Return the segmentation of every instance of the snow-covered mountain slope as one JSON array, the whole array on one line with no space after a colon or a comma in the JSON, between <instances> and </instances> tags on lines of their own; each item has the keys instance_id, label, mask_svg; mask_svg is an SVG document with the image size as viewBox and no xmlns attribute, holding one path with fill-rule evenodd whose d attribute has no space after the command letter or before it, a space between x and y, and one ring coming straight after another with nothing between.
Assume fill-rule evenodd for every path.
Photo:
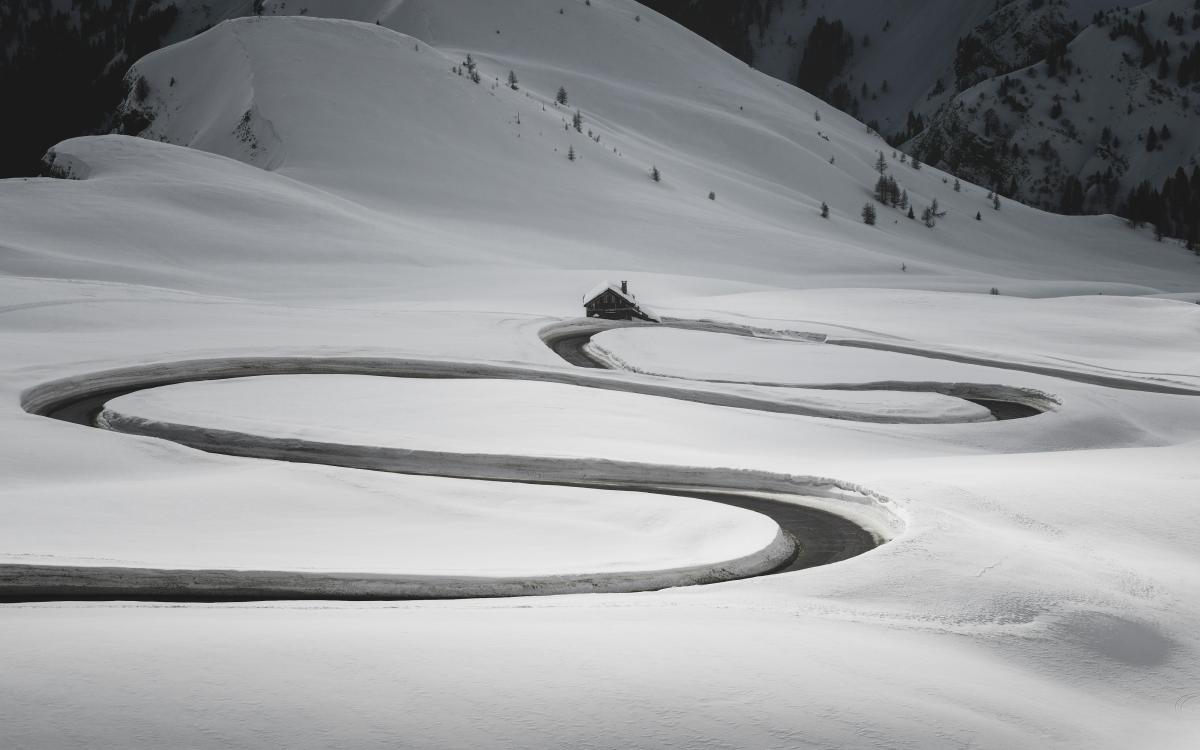
<instances>
[{"instance_id":1,"label":"snow-covered mountain slope","mask_svg":"<svg viewBox=\"0 0 1200 750\"><path fill-rule=\"evenodd\" d=\"M904 132L910 125L910 116L927 117L965 86L1000 72L1007 72L1042 59L1053 43L1069 41L1096 11L1116 6L1115 0L962 0L739 0L738 25L719 40L727 47L745 55L755 67L779 79L796 83L809 46L815 42L810 36L820 20L839 25L846 42L839 55L822 54L829 80L824 92L866 122L875 123L879 131L890 136ZM684 24L708 32L703 20L712 12L702 3L673 0L649 0L648 4L661 9ZM970 37L976 43L960 52L960 41ZM960 78L969 79L959 87Z\"/></svg>"},{"instance_id":2,"label":"snow-covered mountain slope","mask_svg":"<svg viewBox=\"0 0 1200 750\"><path fill-rule=\"evenodd\" d=\"M67 141L50 155L56 170L89 178L75 184L47 183L1 196L14 207L9 238L33 237L52 221L60 229L52 263L110 269L115 265L170 274L160 255L148 266L130 238L141 222L98 220L132 201L141 215L180 216L170 240L173 269L191 289L202 275L224 290L241 288L246 277L212 272L221 258L289 262L302 277L308 261L354 257L392 270L395 283L428 289L429 269L470 262L506 268L609 269L646 274L676 274L776 286L895 286L1040 295L1071 292L1190 290L1197 261L1177 246L1156 243L1107 216L1070 220L1006 202L997 212L981 187L954 191L946 174L900 164L880 138L806 94L747 67L666 19L622 0L558 9L530 0L504 4L412 1L308 4L309 17L251 18L230 22L139 61L133 73L147 81L128 102L149 123L142 135L190 149L119 137ZM936 199L946 215L932 230L889 208L872 228L858 218L877 176L873 166L880 148L918 211ZM47 201L25 199L62 190L81 208L79 224L65 225ZM198 194L227 208L220 228L192 223ZM479 64L480 84L457 72L469 54ZM312 18L321 13L352 15L382 24ZM553 101L560 85L568 91L569 106ZM333 288L343 275L320 265ZM505 84L510 69L520 80L516 91ZM822 200L832 208L830 220L819 216ZM582 116L580 133L571 128L575 111ZM262 168L225 163L222 156Z\"/></svg>"},{"instance_id":3,"label":"snow-covered mountain slope","mask_svg":"<svg viewBox=\"0 0 1200 750\"><path fill-rule=\"evenodd\" d=\"M853 0L847 3L818 0L799 2L785 0L766 25L748 30L755 50L754 66L782 80L795 81L817 19L841 23L853 47L841 70L831 77L827 89L830 93L842 85L845 109L855 111L864 122L874 122L880 132L889 135L905 128L909 111L915 111L932 96L939 80L952 85L946 78L953 70L955 43L987 18L994 5L988 0L972 2L905 0Z\"/></svg>"},{"instance_id":4,"label":"snow-covered mountain slope","mask_svg":"<svg viewBox=\"0 0 1200 750\"><path fill-rule=\"evenodd\" d=\"M755 67L785 81L796 82L855 115L909 151L975 182L997 186L1006 196L1066 214L1118 212L1137 221L1150 220L1174 237L1200 236L1198 208L1181 209L1178 195L1167 209L1143 210L1129 193L1145 180L1158 190L1181 167L1189 176L1196 164L1195 120L1200 8L1193 0L1157 0L1128 9L1108 0L1011 0L1007 2L881 2L877 0L743 0L734 29L717 32L704 26L708 11L700 4L662 0L654 4L751 60ZM1146 148L1151 126L1161 144ZM1164 125L1174 142L1160 142ZM1174 215L1158 220L1159 211Z\"/></svg>"},{"instance_id":5,"label":"snow-covered mountain slope","mask_svg":"<svg viewBox=\"0 0 1200 750\"><path fill-rule=\"evenodd\" d=\"M1149 180L1156 188L1181 167L1190 174L1200 153L1200 133L1194 125L1200 114L1200 97L1192 71L1200 72L1200 8L1191 0L1157 0L1135 8L1109 12L1074 38L1061 54L1004 76L988 79L964 91L933 116L929 129L909 144L931 161L942 162L974 180L998 185L1009 194L1014 186L1022 200L1056 210L1099 212L1114 210L1140 182Z\"/></svg>"}]
</instances>

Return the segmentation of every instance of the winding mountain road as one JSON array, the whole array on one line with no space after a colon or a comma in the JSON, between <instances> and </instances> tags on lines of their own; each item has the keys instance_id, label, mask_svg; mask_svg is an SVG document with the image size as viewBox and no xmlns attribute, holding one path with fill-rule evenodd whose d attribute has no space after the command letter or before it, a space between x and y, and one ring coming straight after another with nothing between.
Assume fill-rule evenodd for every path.
<instances>
[{"instance_id":1,"label":"winding mountain road","mask_svg":"<svg viewBox=\"0 0 1200 750\"><path fill-rule=\"evenodd\" d=\"M853 494L863 503L875 502L852 487L838 487L829 480L737 471L649 465L630 462L446 453L293 441L179 426L169 432L123 424L108 428L167 439L213 453L391 472L482 480L546 484L674 495L734 506L766 515L777 523L781 533L771 546L743 559L682 570L601 573L519 579L479 577L443 577L278 571L200 570L39 565L0 565L0 601L97 600L181 601L210 602L284 599L383 600L463 598L654 590L675 585L713 583L751 576L783 573L848 559L874 548L881 540L857 522L811 504L811 496ZM592 385L586 375L579 381L568 371L467 363L336 358L252 358L178 362L108 371L46 384L25 394L24 407L32 413L94 428L105 403L119 396L168 384L264 375L299 374L361 374L392 377L513 378ZM596 385L611 388L620 381L604 380ZM685 390L678 395L687 399L696 394ZM668 398L673 391L652 389Z\"/></svg>"},{"instance_id":2,"label":"winding mountain road","mask_svg":"<svg viewBox=\"0 0 1200 750\"><path fill-rule=\"evenodd\" d=\"M983 387L971 384L906 383L894 381L876 383L817 385L769 384L775 387L806 389L861 391L866 390L881 390L936 393L955 397L983 406L997 421L1031 417L1043 413L1046 407L1045 401L1036 394L1022 393L1017 389L992 387L988 391ZM609 322L599 322L591 325L574 324L569 328L558 330L553 328L543 333L543 339L552 350L567 362L578 367L606 370L607 364L588 353L587 346L593 337L601 332L626 325ZM707 326L693 322L681 324L670 322L657 325L688 330L702 330L730 335L754 336L749 333L730 326ZM823 344L874 348L917 356L952 359L912 348L888 348L884 346L872 347L866 342L847 343L820 339ZM966 358L956 358L952 361L973 363ZM692 381L697 382L729 382L725 381ZM1020 369L1013 365L1005 369ZM632 322L631 326L646 325Z\"/></svg>"},{"instance_id":3,"label":"winding mountain road","mask_svg":"<svg viewBox=\"0 0 1200 750\"><path fill-rule=\"evenodd\" d=\"M444 577L274 571L200 570L0 564L0 601L92 600L231 601L286 599L347 599L392 600L485 597L652 590L684 583L701 584L796 571L848 559L873 549L884 539L853 520L827 509L840 503L875 516L874 528L902 526L887 499L863 488L829 479L737 470L654 465L619 461L451 453L276 439L219 430L153 423L104 412L105 403L125 394L170 384L264 375L307 374L345 374L413 378L485 378L531 380L621 391L738 408L837 418L837 413L720 390L717 384L609 371L584 348L593 335L621 324L596 321L577 321L543 328L543 342L576 369L445 361L360 358L270 357L181 361L105 371L47 383L25 392L22 406L31 413L71 423L157 437L213 453L379 471L478 480L584 487L681 496L738 507L769 516L781 531L769 548L743 559L685 570L602 573L534 578ZM928 391L955 396L986 406L998 420L1032 416L1051 405L1044 393L996 386L887 383L840 388ZM731 327L684 322L676 327L738 334Z\"/></svg>"}]
</instances>

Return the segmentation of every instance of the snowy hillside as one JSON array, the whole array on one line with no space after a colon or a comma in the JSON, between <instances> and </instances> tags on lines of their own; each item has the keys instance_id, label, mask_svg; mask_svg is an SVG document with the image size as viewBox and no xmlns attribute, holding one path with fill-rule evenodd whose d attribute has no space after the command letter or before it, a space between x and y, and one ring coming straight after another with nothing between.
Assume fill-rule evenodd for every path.
<instances>
[{"instance_id":1,"label":"snowy hillside","mask_svg":"<svg viewBox=\"0 0 1200 750\"><path fill-rule=\"evenodd\" d=\"M146 57L133 72L147 82L127 103L146 126L141 135L235 159L264 169L226 168L197 154L119 138L67 142L50 156L56 168L93 178L66 188L109 212L117 184L142 182L147 168L165 185L143 209L179 210L171 191L194 192L202 175L221 173L254 204L280 193L335 196L344 203L328 220L345 224L334 232L359 237L352 252L423 268L471 261L514 267L596 268L802 286L883 285L1040 295L1065 291L1182 290L1196 261L1176 246L1160 245L1111 218L1065 219L1006 202L997 212L982 187L955 192L948 177L935 169L914 170L859 124L804 93L746 67L665 19L624 2L581 4L561 14L534 1L517 8L525 19L543 17L552 34L531 23L512 24L513 5L475 7L456 2L309 4L309 16L328 11L377 20L383 25L299 17L238 20ZM292 257L305 252L278 232L248 244L240 233L257 231L263 213L247 204L214 235L191 236L183 223L172 244L205 246L205 253L181 253L179 263L209 266L224 253ZM919 214L936 199L946 215L933 230L889 208L873 228L858 217L874 186L879 148ZM85 255L95 258L97 246L109 246L108 263L119 263L130 252L118 226L111 237L88 224ZM283 222L310 225L337 203L288 217L292 204L272 202L267 211ZM460 72L469 54L477 62L481 83ZM554 103L559 86L568 91L568 106ZM14 228L39 220L34 207ZM519 80L516 91L505 84L510 69ZM821 202L831 206L831 219L820 218ZM656 166L663 181L649 179Z\"/></svg>"},{"instance_id":2,"label":"snowy hillside","mask_svg":"<svg viewBox=\"0 0 1200 750\"><path fill-rule=\"evenodd\" d=\"M945 161L955 171L974 180L993 184L1026 202L1069 213L1114 211L1143 180L1158 188L1181 167L1189 173L1199 165L1200 133L1194 125L1200 114L1196 85L1200 78L1200 10L1192 0L1156 0L1142 6L1107 13L1072 40L1059 55L967 89L931 118L929 129L909 144L933 162Z\"/></svg>"}]
</instances>

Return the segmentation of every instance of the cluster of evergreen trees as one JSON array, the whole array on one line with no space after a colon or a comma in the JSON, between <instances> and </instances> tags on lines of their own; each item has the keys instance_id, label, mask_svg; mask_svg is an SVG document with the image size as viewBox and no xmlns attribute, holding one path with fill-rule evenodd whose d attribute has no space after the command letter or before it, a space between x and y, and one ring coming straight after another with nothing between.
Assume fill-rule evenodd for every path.
<instances>
[{"instance_id":1,"label":"cluster of evergreen trees","mask_svg":"<svg viewBox=\"0 0 1200 750\"><path fill-rule=\"evenodd\" d=\"M5 143L0 152L0 177L29 176L41 173L41 155L57 142L76 135L107 131L113 114L125 94L123 79L130 64L159 46L179 15L175 4L144 0L75 0L66 7L53 0L26 0L0 3L0 88L8 108L4 122Z\"/></svg>"},{"instance_id":2,"label":"cluster of evergreen trees","mask_svg":"<svg viewBox=\"0 0 1200 750\"><path fill-rule=\"evenodd\" d=\"M1098 13L1094 21L1098 26L1106 26L1111 22L1109 36L1112 40L1127 37L1134 39L1140 48L1141 55L1140 64L1144 68L1158 61L1158 79L1166 79L1170 76L1172 45L1164 40L1154 41L1146 29L1146 13L1141 11L1135 22L1126 17L1112 23L1109 13ZM1182 56L1176 71L1177 82L1181 87L1200 82L1200 45L1193 45L1190 51ZM1184 33L1185 19L1171 11L1166 24L1179 35ZM1195 10L1191 20L1191 29L1200 29L1200 0L1194 0L1193 6ZM1187 48L1186 42L1182 45Z\"/></svg>"},{"instance_id":3,"label":"cluster of evergreen trees","mask_svg":"<svg viewBox=\"0 0 1200 750\"><path fill-rule=\"evenodd\" d=\"M796 76L796 85L828 102L837 108L855 114L859 103L844 83L831 87L833 80L842 72L854 53L854 39L839 19L829 23L822 15L817 20L809 34Z\"/></svg>"},{"instance_id":4,"label":"cluster of evergreen trees","mask_svg":"<svg viewBox=\"0 0 1200 750\"><path fill-rule=\"evenodd\" d=\"M911 109L907 114L906 123L904 129L887 135L885 139L890 145L897 147L915 137L921 133L926 129L926 121L922 115L915 115Z\"/></svg>"},{"instance_id":5,"label":"cluster of evergreen trees","mask_svg":"<svg viewBox=\"0 0 1200 750\"><path fill-rule=\"evenodd\" d=\"M1125 214L1133 226L1154 225L1158 236L1170 236L1184 239L1192 250L1200 248L1200 167L1194 167L1190 176L1181 168L1164 181L1161 190L1157 190L1148 182L1143 182L1131 191L1125 206Z\"/></svg>"},{"instance_id":6,"label":"cluster of evergreen trees","mask_svg":"<svg viewBox=\"0 0 1200 750\"><path fill-rule=\"evenodd\" d=\"M452 71L456 73L460 76L463 76L465 72L467 78L476 84L480 84L481 80L481 76L478 71L477 64L471 55L467 54L465 61L459 66L452 67Z\"/></svg>"},{"instance_id":7,"label":"cluster of evergreen trees","mask_svg":"<svg viewBox=\"0 0 1200 750\"><path fill-rule=\"evenodd\" d=\"M880 174L876 183L874 193L876 200L885 205L889 205L895 208L908 209L908 195L906 190L902 190L895 178L886 174L888 170L887 159L881 150L873 168Z\"/></svg>"},{"instance_id":8,"label":"cluster of evergreen trees","mask_svg":"<svg viewBox=\"0 0 1200 750\"><path fill-rule=\"evenodd\" d=\"M1187 21L1184 15L1177 15L1172 11L1168 18L1167 25L1176 31L1176 35L1183 35ZM1191 17L1191 30L1200 30L1200 4L1195 4L1194 6L1198 12L1193 13Z\"/></svg>"},{"instance_id":9,"label":"cluster of evergreen trees","mask_svg":"<svg viewBox=\"0 0 1200 750\"><path fill-rule=\"evenodd\" d=\"M1158 130L1152 126L1148 130L1145 142L1147 151L1151 152L1162 148L1162 144L1171 139L1172 135L1166 123Z\"/></svg>"},{"instance_id":10,"label":"cluster of evergreen trees","mask_svg":"<svg viewBox=\"0 0 1200 750\"><path fill-rule=\"evenodd\" d=\"M979 82L985 62L992 61L982 59L989 50L981 39L970 33L965 36L960 38L957 43L954 67L955 75L956 90L962 91Z\"/></svg>"},{"instance_id":11,"label":"cluster of evergreen trees","mask_svg":"<svg viewBox=\"0 0 1200 750\"><path fill-rule=\"evenodd\" d=\"M1184 55L1180 61L1177 73L1177 81L1180 86L1188 86L1194 83L1200 83L1200 44L1193 45L1191 51Z\"/></svg>"},{"instance_id":12,"label":"cluster of evergreen trees","mask_svg":"<svg viewBox=\"0 0 1200 750\"><path fill-rule=\"evenodd\" d=\"M903 191L895 179L891 176L881 175L877 181L875 188L875 199L882 204L894 207L907 208L907 192Z\"/></svg>"}]
</instances>

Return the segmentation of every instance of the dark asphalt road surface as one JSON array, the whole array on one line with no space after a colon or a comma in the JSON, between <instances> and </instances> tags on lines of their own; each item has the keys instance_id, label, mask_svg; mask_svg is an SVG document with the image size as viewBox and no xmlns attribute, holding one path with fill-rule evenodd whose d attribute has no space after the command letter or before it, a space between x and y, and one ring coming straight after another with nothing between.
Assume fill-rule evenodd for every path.
<instances>
[{"instance_id":1,"label":"dark asphalt road surface","mask_svg":"<svg viewBox=\"0 0 1200 750\"><path fill-rule=\"evenodd\" d=\"M579 482L574 486L678 496L720 503L760 513L773 519L796 544L796 553L784 564L762 575L785 573L845 560L875 548L879 543L870 532L842 516L815 508L730 490L684 490L669 486L613 482L601 484ZM69 575L57 576L48 575L46 584L38 588L25 587L16 593L0 590L0 602L80 600L99 601L124 600L178 602L228 602L274 600L362 598L331 595L306 595L293 589L282 590L264 586L249 588L232 584L226 587L213 583L214 571L203 571L206 591L189 591L186 582L174 581L171 586L163 586L161 575L130 575L127 585L104 587L84 585L71 581ZM56 404L44 412L44 416L92 428L106 401L147 388L162 386L162 381L148 385L136 385L96 393ZM367 470L387 470L371 467L361 467ZM406 597L378 597L385 599L402 599ZM247 455L243 451L232 455ZM298 462L310 462L298 457Z\"/></svg>"},{"instance_id":2,"label":"dark asphalt road surface","mask_svg":"<svg viewBox=\"0 0 1200 750\"><path fill-rule=\"evenodd\" d=\"M546 342L549 347L565 361L575 366L594 369L606 369L605 365L587 353L585 347L596 332L581 332L575 334L558 336ZM988 399L965 398L963 399L987 408L996 420L1008 420L1035 416L1043 412L1039 409L1017 402ZM815 386L820 389L839 390L825 386ZM889 384L890 389L897 384ZM802 389L808 386L795 386ZM913 391L922 390L914 387Z\"/></svg>"}]
</instances>

